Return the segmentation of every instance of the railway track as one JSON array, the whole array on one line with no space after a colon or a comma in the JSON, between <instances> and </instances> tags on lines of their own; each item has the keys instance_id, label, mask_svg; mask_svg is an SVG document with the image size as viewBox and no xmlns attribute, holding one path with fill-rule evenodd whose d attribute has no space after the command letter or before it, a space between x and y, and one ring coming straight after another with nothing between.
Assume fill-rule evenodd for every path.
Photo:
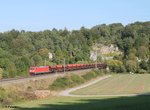
<instances>
[{"instance_id":1,"label":"railway track","mask_svg":"<svg viewBox=\"0 0 150 110\"><path fill-rule=\"evenodd\" d=\"M26 77L22 77L12 78L0 79L0 82L6 82L19 80L26 79L30 79L34 78L43 77L49 76L54 74L56 73L51 73L53 74L45 74L41 75L43 74L39 75L31 76ZM63 73L59 73L57 74L61 74Z\"/></svg>"},{"instance_id":2,"label":"railway track","mask_svg":"<svg viewBox=\"0 0 150 110\"><path fill-rule=\"evenodd\" d=\"M59 74L76 72L86 70L90 70L96 68L94 67L101 69L107 68L106 67L106 65L104 64L97 64L95 67L95 64L91 64L89 65L85 64L85 65L78 64L78 67L76 63L75 67L76 65L76 69L73 64L71 64L67 66L68 70L69 71L65 71L65 70L64 68L64 72L57 72L57 71L61 71L60 70L59 64L58 66L57 64L54 70L55 71L56 69L56 72L53 73L42 74L43 75L39 74L37 76L36 72L42 72L44 71L45 73L47 72L51 72L52 68L51 70L51 67L48 66L44 67L34 67L30 68L30 74L33 75L35 76L20 77L14 78L1 79L0 81L0 85L4 82L16 81L26 79L36 78L40 77L44 77L48 75ZM62 65L61 68L62 70Z\"/></svg>"},{"instance_id":3,"label":"railway track","mask_svg":"<svg viewBox=\"0 0 150 110\"><path fill-rule=\"evenodd\" d=\"M23 79L28 78L30 77L20 77L18 78L12 78L0 79L0 82L5 82L10 81Z\"/></svg>"},{"instance_id":4,"label":"railway track","mask_svg":"<svg viewBox=\"0 0 150 110\"><path fill-rule=\"evenodd\" d=\"M0 86L1 84L7 82L5 83L9 82L22 81L20 80L32 79L45 78L51 76L55 76L56 75L61 76L59 75L64 75L64 73L62 72L58 72L54 73L46 74L41 74L33 76L22 77L12 78L0 79ZM65 74L75 73L80 72L84 71L82 72L92 70L90 69L84 69L82 70L78 70L70 71L66 71Z\"/></svg>"}]
</instances>

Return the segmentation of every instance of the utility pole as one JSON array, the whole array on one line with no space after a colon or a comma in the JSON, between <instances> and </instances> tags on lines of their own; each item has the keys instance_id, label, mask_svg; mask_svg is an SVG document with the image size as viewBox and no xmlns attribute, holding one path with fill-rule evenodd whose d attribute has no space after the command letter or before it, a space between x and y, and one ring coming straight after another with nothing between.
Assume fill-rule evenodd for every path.
<instances>
[{"instance_id":1,"label":"utility pole","mask_svg":"<svg viewBox=\"0 0 150 110\"><path fill-rule=\"evenodd\" d=\"M65 57L64 59L64 75L65 73Z\"/></svg>"},{"instance_id":2,"label":"utility pole","mask_svg":"<svg viewBox=\"0 0 150 110\"><path fill-rule=\"evenodd\" d=\"M97 48L96 51L96 62L95 67L97 70Z\"/></svg>"},{"instance_id":3,"label":"utility pole","mask_svg":"<svg viewBox=\"0 0 150 110\"><path fill-rule=\"evenodd\" d=\"M46 57L44 61L44 66L46 66Z\"/></svg>"}]
</instances>

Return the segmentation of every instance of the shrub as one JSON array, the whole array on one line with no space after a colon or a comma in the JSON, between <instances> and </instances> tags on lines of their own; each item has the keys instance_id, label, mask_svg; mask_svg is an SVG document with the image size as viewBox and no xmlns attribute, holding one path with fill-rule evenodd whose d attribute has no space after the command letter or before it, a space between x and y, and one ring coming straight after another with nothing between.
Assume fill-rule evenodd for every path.
<instances>
[{"instance_id":1,"label":"shrub","mask_svg":"<svg viewBox=\"0 0 150 110\"><path fill-rule=\"evenodd\" d=\"M3 70L4 69L0 68L0 79L4 78L3 77Z\"/></svg>"},{"instance_id":2,"label":"shrub","mask_svg":"<svg viewBox=\"0 0 150 110\"><path fill-rule=\"evenodd\" d=\"M67 77L62 77L64 78L60 77L56 79L50 87L50 89L55 90L60 90L66 88L66 86L67 86L73 82Z\"/></svg>"},{"instance_id":3,"label":"shrub","mask_svg":"<svg viewBox=\"0 0 150 110\"><path fill-rule=\"evenodd\" d=\"M91 71L86 74L81 76L86 80L89 80L96 77L96 75L94 71Z\"/></svg>"},{"instance_id":4,"label":"shrub","mask_svg":"<svg viewBox=\"0 0 150 110\"><path fill-rule=\"evenodd\" d=\"M78 75L73 74L73 75L70 76L71 80L75 83L77 84L81 84L84 83L84 79Z\"/></svg>"},{"instance_id":5,"label":"shrub","mask_svg":"<svg viewBox=\"0 0 150 110\"><path fill-rule=\"evenodd\" d=\"M104 75L104 71L102 70L96 69L98 70L93 70L97 76Z\"/></svg>"},{"instance_id":6,"label":"shrub","mask_svg":"<svg viewBox=\"0 0 150 110\"><path fill-rule=\"evenodd\" d=\"M142 74L147 73L147 71L143 69L139 69L138 73Z\"/></svg>"},{"instance_id":7,"label":"shrub","mask_svg":"<svg viewBox=\"0 0 150 110\"><path fill-rule=\"evenodd\" d=\"M108 60L107 62L108 66L112 72L123 73L126 71L122 61L118 60Z\"/></svg>"},{"instance_id":8,"label":"shrub","mask_svg":"<svg viewBox=\"0 0 150 110\"><path fill-rule=\"evenodd\" d=\"M0 89L0 103L3 105L9 104L13 101L11 100L13 99L9 98L9 94L7 93L5 89L1 88Z\"/></svg>"},{"instance_id":9,"label":"shrub","mask_svg":"<svg viewBox=\"0 0 150 110\"><path fill-rule=\"evenodd\" d=\"M53 84L49 86L50 89L55 90L60 90L71 87L75 86L79 84L84 83L84 79L78 75L72 74L71 76L67 76L62 78L62 77L57 78L53 83Z\"/></svg>"},{"instance_id":10,"label":"shrub","mask_svg":"<svg viewBox=\"0 0 150 110\"><path fill-rule=\"evenodd\" d=\"M3 88L2 88L0 88L0 101L2 104L7 97L6 92Z\"/></svg>"},{"instance_id":11,"label":"shrub","mask_svg":"<svg viewBox=\"0 0 150 110\"><path fill-rule=\"evenodd\" d=\"M13 102L18 101L24 99L25 95L24 97L24 94L23 94L16 89L18 88L13 88L12 86L11 90L7 90L7 89L0 88L0 103L3 105L7 105L12 103Z\"/></svg>"},{"instance_id":12,"label":"shrub","mask_svg":"<svg viewBox=\"0 0 150 110\"><path fill-rule=\"evenodd\" d=\"M137 62L132 60L127 60L126 62L126 66L125 64L127 72L134 72L135 73L138 69Z\"/></svg>"},{"instance_id":13,"label":"shrub","mask_svg":"<svg viewBox=\"0 0 150 110\"><path fill-rule=\"evenodd\" d=\"M92 79L95 78L100 75L101 75L105 74L99 71L101 70L93 70L95 71L91 71L81 76L73 74L69 76L64 77L60 77L55 80L52 85L49 86L49 89L54 90L62 90L68 88L73 87L80 84L84 83L84 82Z\"/></svg>"}]
</instances>

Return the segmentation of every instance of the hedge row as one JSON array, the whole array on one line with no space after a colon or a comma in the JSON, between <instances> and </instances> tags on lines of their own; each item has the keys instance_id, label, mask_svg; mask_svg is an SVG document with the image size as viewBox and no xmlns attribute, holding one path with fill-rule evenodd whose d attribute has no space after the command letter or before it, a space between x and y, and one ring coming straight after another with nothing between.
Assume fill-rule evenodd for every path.
<instances>
[{"instance_id":1,"label":"hedge row","mask_svg":"<svg viewBox=\"0 0 150 110\"><path fill-rule=\"evenodd\" d=\"M98 70L93 70L81 76L74 74L64 77L60 77L55 80L52 85L49 86L49 89L52 90L61 90L73 87L81 84L92 79L104 74L105 73Z\"/></svg>"},{"instance_id":2,"label":"hedge row","mask_svg":"<svg viewBox=\"0 0 150 110\"><path fill-rule=\"evenodd\" d=\"M71 87L73 87L82 83L84 83L84 79L78 75L73 74L73 75L68 76L64 77L60 77L55 80L52 85L51 85L48 87L52 90L60 90L65 89Z\"/></svg>"}]
</instances>

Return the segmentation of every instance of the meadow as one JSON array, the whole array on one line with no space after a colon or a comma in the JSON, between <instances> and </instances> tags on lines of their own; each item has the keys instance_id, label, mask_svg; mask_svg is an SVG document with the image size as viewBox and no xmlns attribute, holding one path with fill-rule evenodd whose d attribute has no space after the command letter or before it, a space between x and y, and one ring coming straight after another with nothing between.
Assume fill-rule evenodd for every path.
<instances>
[{"instance_id":1,"label":"meadow","mask_svg":"<svg viewBox=\"0 0 150 110\"><path fill-rule=\"evenodd\" d=\"M112 77L105 79L96 83L92 85L81 89L76 91L72 92L72 94L81 95L115 95L132 94L146 94L150 92L150 74L120 74L122 75L118 74L114 74L116 75L112 75Z\"/></svg>"},{"instance_id":2,"label":"meadow","mask_svg":"<svg viewBox=\"0 0 150 110\"><path fill-rule=\"evenodd\" d=\"M26 102L22 102L14 104L17 108L12 109L15 110L149 110L150 108L150 95L141 95L141 93L148 93L150 89L150 75L148 74L140 74L136 75L132 74L132 75L127 74L125 75L114 75L110 78L101 81L88 87L81 89L72 93L77 94L98 94L96 95L103 94L127 94L136 93L140 95L132 96L114 96L104 97L100 96L94 97L64 97L60 96L55 97L51 97L44 99L30 101ZM9 109L1 109L4 110L11 110Z\"/></svg>"},{"instance_id":3,"label":"meadow","mask_svg":"<svg viewBox=\"0 0 150 110\"><path fill-rule=\"evenodd\" d=\"M106 97L88 98L84 98L66 97L54 97L47 99L38 100L27 102L22 103L20 104L16 104L15 106L19 107L12 110L149 110L150 108L150 96L142 96L138 95L140 96L128 97ZM11 110L9 109L1 109L4 110Z\"/></svg>"}]
</instances>

